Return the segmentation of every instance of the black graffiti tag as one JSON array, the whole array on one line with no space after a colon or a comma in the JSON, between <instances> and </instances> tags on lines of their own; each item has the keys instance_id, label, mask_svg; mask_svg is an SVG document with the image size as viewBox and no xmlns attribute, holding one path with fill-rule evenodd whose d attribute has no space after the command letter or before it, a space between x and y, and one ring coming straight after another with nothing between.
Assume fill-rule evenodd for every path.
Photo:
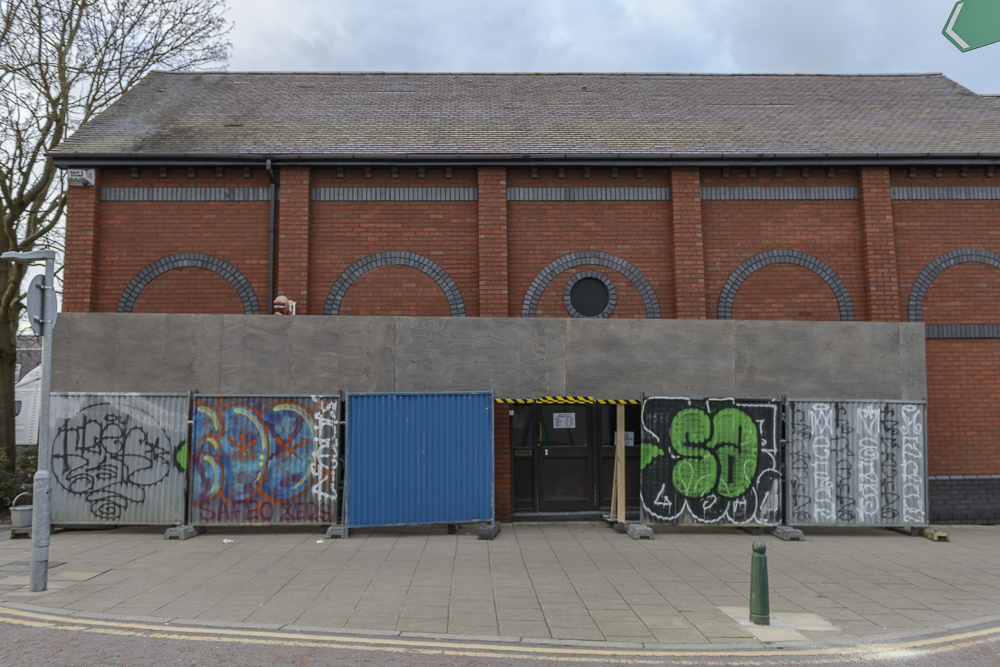
<instances>
[{"instance_id":1,"label":"black graffiti tag","mask_svg":"<svg viewBox=\"0 0 1000 667\"><path fill-rule=\"evenodd\" d=\"M102 520L117 520L131 503L144 503L147 489L163 481L171 471L173 449L168 438L153 421L121 413L111 404L101 403L87 406L65 421L56 429L52 454L53 473L59 485L69 493L85 500L94 516Z\"/></svg>"}]
</instances>

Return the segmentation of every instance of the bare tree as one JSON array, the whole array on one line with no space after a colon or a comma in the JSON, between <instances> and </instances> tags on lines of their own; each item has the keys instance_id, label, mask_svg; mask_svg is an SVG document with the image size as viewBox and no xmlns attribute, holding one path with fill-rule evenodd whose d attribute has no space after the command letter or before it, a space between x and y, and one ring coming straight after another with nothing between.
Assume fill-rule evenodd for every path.
<instances>
[{"instance_id":1,"label":"bare tree","mask_svg":"<svg viewBox=\"0 0 1000 667\"><path fill-rule=\"evenodd\" d=\"M62 221L66 203L65 180L47 155L78 127L109 106L153 69L167 70L208 69L225 65L230 48L224 0L0 0L0 248L0 252L29 250L45 246L54 228ZM0 450L7 452L8 466L14 466L14 396L15 332L22 307L25 266L0 260Z\"/></svg>"}]
</instances>

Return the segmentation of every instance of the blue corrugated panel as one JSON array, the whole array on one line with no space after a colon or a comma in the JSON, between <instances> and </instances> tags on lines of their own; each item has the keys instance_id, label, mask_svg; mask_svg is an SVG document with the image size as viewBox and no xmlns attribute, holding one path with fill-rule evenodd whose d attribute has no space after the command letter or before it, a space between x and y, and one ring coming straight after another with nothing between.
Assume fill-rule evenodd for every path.
<instances>
[{"instance_id":1,"label":"blue corrugated panel","mask_svg":"<svg viewBox=\"0 0 1000 667\"><path fill-rule=\"evenodd\" d=\"M493 520L494 479L493 397L491 393L349 394L347 409L345 517L348 526L370 526L463 523Z\"/></svg>"}]
</instances>

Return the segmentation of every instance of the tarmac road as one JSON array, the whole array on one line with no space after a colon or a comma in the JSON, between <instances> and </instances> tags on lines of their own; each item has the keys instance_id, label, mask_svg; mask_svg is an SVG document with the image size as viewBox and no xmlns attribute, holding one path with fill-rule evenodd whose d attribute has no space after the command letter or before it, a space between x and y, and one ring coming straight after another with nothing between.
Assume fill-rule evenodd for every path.
<instances>
[{"instance_id":1,"label":"tarmac road","mask_svg":"<svg viewBox=\"0 0 1000 667\"><path fill-rule=\"evenodd\" d=\"M733 649L708 652L629 649L608 650L549 645L517 646L477 642L385 639L348 636L150 624L138 622L89 620L0 608L0 666L57 665L61 667L173 665L182 666L226 665L250 667L341 665L473 666L633 664L670 665L840 665L975 666L1000 665L1000 627L969 630L945 637L927 638L886 645L786 650L766 648L759 650Z\"/></svg>"}]
</instances>

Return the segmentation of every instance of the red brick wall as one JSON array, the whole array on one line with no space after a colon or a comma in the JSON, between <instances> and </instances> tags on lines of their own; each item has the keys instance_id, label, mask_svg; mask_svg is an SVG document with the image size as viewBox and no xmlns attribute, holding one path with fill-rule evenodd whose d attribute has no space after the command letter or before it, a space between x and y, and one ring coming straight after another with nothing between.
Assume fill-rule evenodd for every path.
<instances>
[{"instance_id":1,"label":"red brick wall","mask_svg":"<svg viewBox=\"0 0 1000 667\"><path fill-rule=\"evenodd\" d=\"M432 278L416 269L404 266L385 266L369 272L358 278L341 301L340 315L408 316L450 317L450 307L442 290Z\"/></svg>"},{"instance_id":2,"label":"red brick wall","mask_svg":"<svg viewBox=\"0 0 1000 667\"><path fill-rule=\"evenodd\" d=\"M927 362L928 412L929 475L1000 474L1000 433L993 418L997 397L1000 393L1000 339L928 339L926 343Z\"/></svg>"},{"instance_id":3,"label":"red brick wall","mask_svg":"<svg viewBox=\"0 0 1000 667\"><path fill-rule=\"evenodd\" d=\"M237 292L225 278L213 272L198 268L181 268L169 271L157 277L144 288L135 302L132 312L139 313L165 313L244 314L244 308ZM263 311L264 303L262 299L261 306Z\"/></svg>"},{"instance_id":4,"label":"red brick wall","mask_svg":"<svg viewBox=\"0 0 1000 667\"><path fill-rule=\"evenodd\" d=\"M963 178L957 168L945 168L942 179L924 167L911 179L906 169L838 169L834 178L815 168L806 179L799 169L786 168L781 179L770 169L759 169L754 179L746 169L732 169L728 179L717 169L644 169L643 179L624 167L614 179L609 168L593 168L588 179L582 169L540 169L538 178L521 168L456 168L450 180L442 168L428 168L424 179L412 168L374 170L371 179L359 168L350 168L338 179L335 169L285 168L281 174L283 200L278 208L277 291L298 300L300 313L319 314L334 282L348 266L369 255L390 250L414 251L440 264L459 285L468 316L518 316L531 280L550 262L568 253L589 250L608 252L628 260L642 272L656 291L663 318L715 318L722 285L741 262L762 251L783 248L809 253L829 265L848 286L857 320L906 321L912 283L928 263L948 251L980 247L1000 254L1000 201L890 201L889 186L997 186L979 167ZM168 254L202 252L230 262L251 281L263 312L267 309L268 202L99 202L99 188L72 187L68 193L65 311L113 312L126 285L144 267ZM929 340L927 346L931 474L1000 473L990 413L1000 389L1000 340ZM737 294L732 316L738 319L838 320L837 299L823 280L804 267L771 264L748 277ZM435 281L414 268L388 265L358 278L342 301L341 314L449 316L448 301ZM1000 271L979 263L948 268L931 285L924 304L924 321L933 324L1000 323ZM151 282L136 301L135 312L243 312L237 293L221 277L201 269L172 270ZM260 167L246 180L241 169L229 169L218 179L214 169L199 169L193 179L180 167L160 178L158 169L143 167L137 179L126 169L97 170L99 185L115 187L267 187L270 181ZM479 202L310 202L310 187L479 187ZM505 187L672 187L672 202L506 202ZM700 186L769 186L856 186L861 192L860 201L700 201ZM542 294L536 315L567 318L562 289L574 273L590 269L606 274L616 286L619 301L612 317L645 318L645 309L637 290L623 275L601 266L581 266L557 276ZM505 410L497 409L497 517L510 516L509 425Z\"/></svg>"},{"instance_id":5,"label":"red brick wall","mask_svg":"<svg viewBox=\"0 0 1000 667\"><path fill-rule=\"evenodd\" d=\"M97 312L114 312L124 289L137 273L156 260L175 253L198 252L222 259L235 267L250 281L262 310L266 313L269 204L265 202L101 202L100 207L100 243L97 249L97 276L93 310ZM165 273L140 294L145 312L206 312L205 303L213 300L222 279L209 270L192 269L179 278ZM156 169L141 169L139 178L131 178L128 169L104 170L101 184L108 187L265 187L270 183L262 169L253 170L251 179L243 178L243 170L227 169L224 178L216 178L214 170L197 170L195 178L188 178L186 169L170 169L167 178L160 178ZM228 287L233 293L212 312L225 312L236 296L235 289ZM74 301L64 307L68 311L77 305ZM185 292L176 294L171 286Z\"/></svg>"},{"instance_id":6,"label":"red brick wall","mask_svg":"<svg viewBox=\"0 0 1000 667\"><path fill-rule=\"evenodd\" d=\"M520 318L524 298L532 281L551 262L569 253L592 250L610 253L630 262L644 275L656 294L660 304L662 317L671 317L673 288L670 263L670 201L654 201L524 202L507 201L509 276L510 295L507 315ZM532 178L528 169L508 169L509 187L664 187L669 185L668 174L663 170L646 169L642 179L636 179L634 170L621 169L618 178L612 178L610 170L594 168L590 178L584 178L583 169L566 169L565 178L559 178L555 169L540 169L538 178ZM563 303L563 293L567 280L578 272L593 270L604 274L615 284L618 303L611 317L624 318L646 318L646 311L637 289L621 274L605 267L587 265L564 272L551 282L542 295L536 315L540 317L570 317Z\"/></svg>"},{"instance_id":7,"label":"red brick wall","mask_svg":"<svg viewBox=\"0 0 1000 667\"><path fill-rule=\"evenodd\" d=\"M787 249L807 253L826 263L844 282L850 294L857 320L865 320L866 306L865 273L859 201L847 200L797 201L702 201L707 317L717 318L719 297L726 281L740 264L754 255L768 250ZM734 318L798 320L803 319L840 320L839 309L830 287L813 272L803 267L779 264L762 267L744 282L737 294ZM784 169L782 178L775 178L773 170L760 169L756 178L750 178L746 169L733 169L729 178L722 178L720 169L703 171L702 184L707 187L796 186L808 187L858 186L857 173L841 168L832 179L823 171L813 169L806 179L798 169Z\"/></svg>"},{"instance_id":8,"label":"red brick wall","mask_svg":"<svg viewBox=\"0 0 1000 667\"><path fill-rule=\"evenodd\" d=\"M99 169L94 171L96 183L91 187L73 186L67 187L66 222L66 246L63 281L62 310L69 312L91 312L96 310L96 289L99 231L100 227L100 186L103 179L103 175Z\"/></svg>"},{"instance_id":9,"label":"red brick wall","mask_svg":"<svg viewBox=\"0 0 1000 667\"><path fill-rule=\"evenodd\" d=\"M375 253L397 250L417 253L439 264L459 286L468 316L479 316L478 202L316 202L311 205L309 291L316 306L315 312L320 313L332 286L344 271L355 262ZM418 178L416 169L400 168L398 178L392 179L390 169L373 169L372 178L365 178L362 169L346 169L344 178L338 178L334 169L314 170L311 187L476 187L478 182L476 169L455 169L451 179L445 178L444 169L427 168L425 179ZM415 312L407 299L416 298L418 303L437 303L437 294L446 305L444 294L436 284L415 268L406 268L393 272L378 271L383 277L376 278L390 293L383 293L387 300L398 299L396 312L368 310L364 306L364 300L351 294L363 288L360 280L349 289L345 298L352 306L352 315L398 314L421 315L437 315L441 311ZM417 287L394 286L393 278L404 277Z\"/></svg>"},{"instance_id":10,"label":"red brick wall","mask_svg":"<svg viewBox=\"0 0 1000 667\"><path fill-rule=\"evenodd\" d=\"M836 297L823 279L809 269L795 265L775 264L756 271L744 282L738 291L732 310L732 318L738 320L787 320L810 321L839 321L841 317Z\"/></svg>"},{"instance_id":11,"label":"red brick wall","mask_svg":"<svg viewBox=\"0 0 1000 667\"><path fill-rule=\"evenodd\" d=\"M512 508L511 491L512 487L511 476L511 454L509 405L504 403L494 403L494 416L495 484L494 489L495 521L510 521Z\"/></svg>"}]
</instances>

